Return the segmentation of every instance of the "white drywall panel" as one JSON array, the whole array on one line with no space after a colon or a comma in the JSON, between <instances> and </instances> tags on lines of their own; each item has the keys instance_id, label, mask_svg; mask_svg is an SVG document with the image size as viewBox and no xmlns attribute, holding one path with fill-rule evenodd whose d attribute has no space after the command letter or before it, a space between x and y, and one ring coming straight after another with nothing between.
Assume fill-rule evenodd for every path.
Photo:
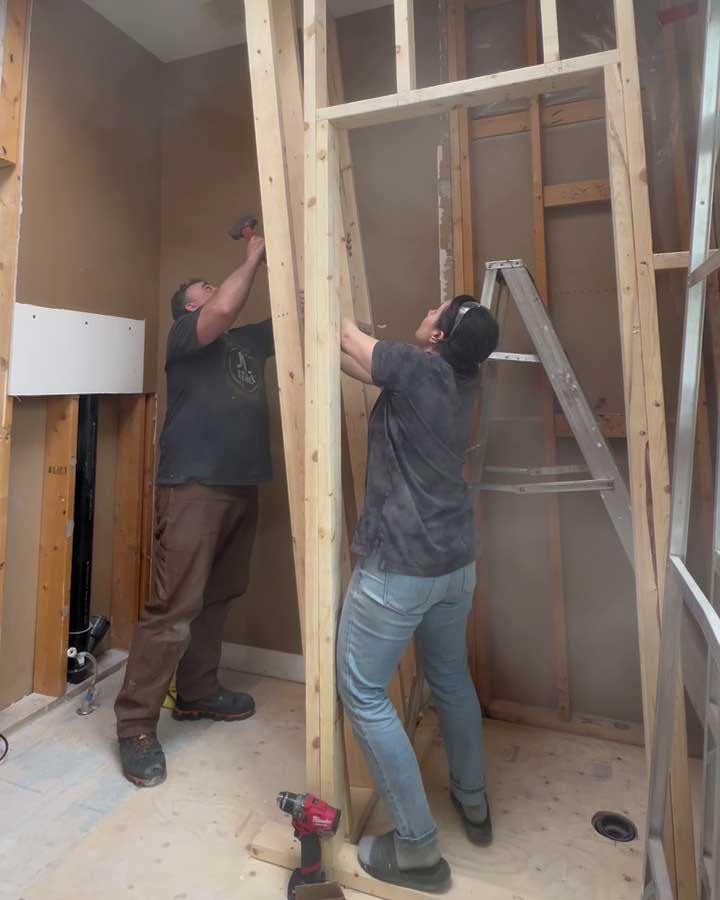
<instances>
[{"instance_id":1,"label":"white drywall panel","mask_svg":"<svg viewBox=\"0 0 720 900\"><path fill-rule=\"evenodd\" d=\"M14 310L10 360L9 395L16 396L68 395L79 394L129 394L142 392L145 334L145 321L16 303Z\"/></svg>"}]
</instances>

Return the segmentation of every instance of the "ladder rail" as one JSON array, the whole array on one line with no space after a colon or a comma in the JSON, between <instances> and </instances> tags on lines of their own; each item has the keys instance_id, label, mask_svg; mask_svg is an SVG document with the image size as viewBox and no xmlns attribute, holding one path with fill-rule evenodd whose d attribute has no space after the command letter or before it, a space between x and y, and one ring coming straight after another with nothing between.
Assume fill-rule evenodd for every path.
<instances>
[{"instance_id":1,"label":"ladder rail","mask_svg":"<svg viewBox=\"0 0 720 900\"><path fill-rule=\"evenodd\" d=\"M612 490L602 490L600 494L612 521L621 544L632 566L634 560L631 509L629 494L618 468L567 356L553 328L546 310L527 270L521 261L506 261L502 266L502 275L545 369L555 393L595 481L612 482Z\"/></svg>"}]
</instances>

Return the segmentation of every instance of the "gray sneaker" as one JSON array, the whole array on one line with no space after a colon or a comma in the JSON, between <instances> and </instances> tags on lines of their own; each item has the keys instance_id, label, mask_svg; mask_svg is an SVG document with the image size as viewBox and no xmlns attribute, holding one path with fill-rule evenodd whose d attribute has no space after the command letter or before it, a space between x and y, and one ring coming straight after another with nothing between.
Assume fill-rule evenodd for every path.
<instances>
[{"instance_id":1,"label":"gray sneaker","mask_svg":"<svg viewBox=\"0 0 720 900\"><path fill-rule=\"evenodd\" d=\"M123 774L130 782L140 787L151 787L159 785L166 780L166 762L163 750L155 734L142 734L134 736L119 739L120 752Z\"/></svg>"}]
</instances>

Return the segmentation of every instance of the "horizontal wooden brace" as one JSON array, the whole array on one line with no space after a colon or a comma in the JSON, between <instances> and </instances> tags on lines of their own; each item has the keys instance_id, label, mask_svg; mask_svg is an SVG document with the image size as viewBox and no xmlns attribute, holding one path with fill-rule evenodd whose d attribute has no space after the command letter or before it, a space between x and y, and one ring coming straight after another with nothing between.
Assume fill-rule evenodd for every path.
<instances>
[{"instance_id":1,"label":"horizontal wooden brace","mask_svg":"<svg viewBox=\"0 0 720 900\"><path fill-rule=\"evenodd\" d=\"M608 179L597 179L593 180L578 181L561 184L544 186L544 207L554 207L578 205L591 203L606 202L610 201L610 188Z\"/></svg>"},{"instance_id":2,"label":"horizontal wooden brace","mask_svg":"<svg viewBox=\"0 0 720 900\"><path fill-rule=\"evenodd\" d=\"M655 271L687 269L689 264L689 251L677 251L673 252L653 253L653 262ZM717 249L710 252L717 253Z\"/></svg>"},{"instance_id":3,"label":"horizontal wooden brace","mask_svg":"<svg viewBox=\"0 0 720 900\"><path fill-rule=\"evenodd\" d=\"M541 123L544 128L602 120L605 114L604 99L574 101L543 107L541 111ZM470 136L474 141L490 137L519 133L527 133L530 129L530 114L528 109L515 112L471 119Z\"/></svg>"},{"instance_id":4,"label":"horizontal wooden brace","mask_svg":"<svg viewBox=\"0 0 720 900\"><path fill-rule=\"evenodd\" d=\"M606 67L620 61L616 49L538 65L525 67L428 87L318 109L317 116L320 121L326 120L341 128L354 128L382 124L419 117L446 113L454 109L478 106L510 100L528 98L542 94L586 85Z\"/></svg>"}]
</instances>

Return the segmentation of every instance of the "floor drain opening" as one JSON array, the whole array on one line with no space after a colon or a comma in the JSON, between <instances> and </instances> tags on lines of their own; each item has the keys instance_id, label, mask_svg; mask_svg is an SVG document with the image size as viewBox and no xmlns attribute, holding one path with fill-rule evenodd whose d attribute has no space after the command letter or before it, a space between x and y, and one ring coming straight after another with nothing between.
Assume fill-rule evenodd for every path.
<instances>
[{"instance_id":1,"label":"floor drain opening","mask_svg":"<svg viewBox=\"0 0 720 900\"><path fill-rule=\"evenodd\" d=\"M592 824L595 830L602 836L615 842L631 842L637 838L637 829L633 822L628 818L620 814L606 811L600 811L595 814L592 819Z\"/></svg>"}]
</instances>

